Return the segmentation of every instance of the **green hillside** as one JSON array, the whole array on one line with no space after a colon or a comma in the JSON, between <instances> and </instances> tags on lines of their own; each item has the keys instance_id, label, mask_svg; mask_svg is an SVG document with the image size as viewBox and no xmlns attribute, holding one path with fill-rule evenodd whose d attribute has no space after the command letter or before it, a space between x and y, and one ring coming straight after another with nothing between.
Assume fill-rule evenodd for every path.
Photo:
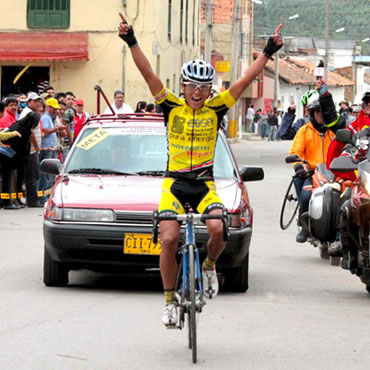
<instances>
[{"instance_id":1,"label":"green hillside","mask_svg":"<svg viewBox=\"0 0 370 370\"><path fill-rule=\"evenodd\" d=\"M271 34L276 24L284 23L283 36L305 36L323 39L325 34L325 0L263 0L263 5L254 4L254 30L255 40L260 35ZM370 0L329 0L329 38L337 40L353 40L362 46L362 54L366 55L370 55L370 41L366 42L361 42L364 38L370 37ZM296 14L300 14L298 18L291 20L288 18ZM344 26L344 31L338 33L334 31Z\"/></svg>"}]
</instances>

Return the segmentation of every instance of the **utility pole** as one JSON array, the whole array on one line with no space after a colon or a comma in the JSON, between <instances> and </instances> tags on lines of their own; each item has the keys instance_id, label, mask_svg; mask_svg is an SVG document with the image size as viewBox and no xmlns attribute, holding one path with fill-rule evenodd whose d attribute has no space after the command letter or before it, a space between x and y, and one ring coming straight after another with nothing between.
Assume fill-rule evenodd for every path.
<instances>
[{"instance_id":1,"label":"utility pole","mask_svg":"<svg viewBox=\"0 0 370 370\"><path fill-rule=\"evenodd\" d=\"M279 51L275 54L274 67L274 108L276 109L278 108L279 92Z\"/></svg>"},{"instance_id":2,"label":"utility pole","mask_svg":"<svg viewBox=\"0 0 370 370\"><path fill-rule=\"evenodd\" d=\"M352 88L352 104L353 104L356 98L357 88L357 71L355 58L356 54L356 46L355 44L353 51L352 70L352 80L354 83L353 87Z\"/></svg>"},{"instance_id":3,"label":"utility pole","mask_svg":"<svg viewBox=\"0 0 370 370\"><path fill-rule=\"evenodd\" d=\"M213 20L212 22L213 5L213 1L211 0L207 0L206 3L206 19L205 40L205 61L209 63L211 62L211 52L212 34Z\"/></svg>"},{"instance_id":4,"label":"utility pole","mask_svg":"<svg viewBox=\"0 0 370 370\"><path fill-rule=\"evenodd\" d=\"M231 85L236 81L239 74L239 66L240 36L241 24L240 9L240 0L236 0L234 6L233 26L232 31L232 47L231 70ZM242 124L240 119L239 121L239 106L238 101L231 110L231 120L228 124L235 125L235 128L238 127L239 137L241 137L242 133Z\"/></svg>"},{"instance_id":5,"label":"utility pole","mask_svg":"<svg viewBox=\"0 0 370 370\"><path fill-rule=\"evenodd\" d=\"M329 14L328 16L329 8L329 0L325 0L325 47L324 66L324 79L327 83L328 81L328 70L329 52Z\"/></svg>"}]
</instances>

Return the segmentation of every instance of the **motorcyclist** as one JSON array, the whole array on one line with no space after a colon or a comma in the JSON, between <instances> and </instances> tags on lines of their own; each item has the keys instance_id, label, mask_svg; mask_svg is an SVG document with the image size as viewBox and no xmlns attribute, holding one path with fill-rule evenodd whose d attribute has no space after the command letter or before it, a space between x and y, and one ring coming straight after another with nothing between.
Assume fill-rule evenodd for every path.
<instances>
[{"instance_id":1,"label":"motorcyclist","mask_svg":"<svg viewBox=\"0 0 370 370\"><path fill-rule=\"evenodd\" d=\"M356 120L350 124L347 128L349 130L354 134L360 131L366 127L370 127L370 92L366 92L362 99L362 108ZM329 148L327 158L327 167L330 168L331 163L333 159L339 157L342 153L345 144L338 142L335 138L332 142ZM335 174L343 179L355 181L356 175L352 172L345 172L341 173L336 171Z\"/></svg>"},{"instance_id":2,"label":"motorcyclist","mask_svg":"<svg viewBox=\"0 0 370 370\"><path fill-rule=\"evenodd\" d=\"M298 130L303 126L308 123L310 119L309 117L309 113L307 104L309 99L313 99L313 97L319 98L318 90L309 90L301 97L301 103L303 107L304 115L303 117L298 119L294 122L296 116L295 112L296 112L296 104L291 104L287 111L284 115L281 123L278 130L278 136L283 140L293 140Z\"/></svg>"},{"instance_id":3,"label":"motorcyclist","mask_svg":"<svg viewBox=\"0 0 370 370\"><path fill-rule=\"evenodd\" d=\"M323 80L318 80L315 85L319 95L313 94L308 98L307 105L309 116L309 122L300 128L297 133L291 146L289 154L296 154L302 159L307 161L313 169L320 163L325 163L329 146L334 137L337 130L345 127L345 120L341 115L336 112L334 102L326 84ZM308 211L309 202L312 192L304 189L312 187L312 177L308 175L306 166L305 168L301 162L294 165L295 175L295 185L299 201L299 215L298 224L302 226L302 214ZM302 227L299 231L296 237L296 241L300 243L306 242L308 235L308 231Z\"/></svg>"},{"instance_id":4,"label":"motorcyclist","mask_svg":"<svg viewBox=\"0 0 370 370\"><path fill-rule=\"evenodd\" d=\"M350 209L351 188L347 188L341 196L340 199L340 211L338 215L337 227L340 234L340 243L329 247L329 254L333 255L343 256L341 266L345 269L349 269L353 270L357 268L357 248L355 247L350 234L355 235L357 234L357 226L351 222L348 230L346 218L347 218L347 214L346 209ZM355 136L362 130L370 126L370 92L368 92L363 96L362 103L362 108L358 117L358 118L347 127ZM334 158L341 156L349 155L352 147L343 143L339 143L335 138L331 144L328 151L327 162L327 167L329 168ZM344 180L357 181L357 176L354 171L346 172L341 172L333 171L336 175Z\"/></svg>"}]
</instances>

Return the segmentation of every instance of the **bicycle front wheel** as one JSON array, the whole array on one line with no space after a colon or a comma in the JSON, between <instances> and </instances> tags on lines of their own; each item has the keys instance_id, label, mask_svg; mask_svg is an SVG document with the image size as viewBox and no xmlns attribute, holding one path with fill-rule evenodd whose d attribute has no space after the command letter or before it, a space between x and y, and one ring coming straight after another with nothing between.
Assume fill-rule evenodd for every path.
<instances>
[{"instance_id":1,"label":"bicycle front wheel","mask_svg":"<svg viewBox=\"0 0 370 370\"><path fill-rule=\"evenodd\" d=\"M285 195L281 211L280 218L280 226L282 230L286 230L291 224L298 210L299 205L297 196L294 184L294 179L292 179L289 185Z\"/></svg>"},{"instance_id":2,"label":"bicycle front wheel","mask_svg":"<svg viewBox=\"0 0 370 370\"><path fill-rule=\"evenodd\" d=\"M195 299L196 293L195 295L196 284L195 265L194 250L194 246L190 244L188 249L189 257L189 276L188 274L189 282L189 299L190 303L188 311L188 320L189 340L189 348L192 349L192 357L193 363L197 363L197 344L196 321L196 304Z\"/></svg>"}]
</instances>

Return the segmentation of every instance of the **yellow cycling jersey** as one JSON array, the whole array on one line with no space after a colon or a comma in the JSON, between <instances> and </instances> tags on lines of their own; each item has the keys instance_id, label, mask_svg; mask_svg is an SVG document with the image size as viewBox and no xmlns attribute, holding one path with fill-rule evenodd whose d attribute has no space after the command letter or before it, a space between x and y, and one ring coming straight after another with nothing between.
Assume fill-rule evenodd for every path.
<instances>
[{"instance_id":1,"label":"yellow cycling jersey","mask_svg":"<svg viewBox=\"0 0 370 370\"><path fill-rule=\"evenodd\" d=\"M214 96L206 101L202 108L195 110L186 103L185 99L181 99L168 89L164 89L154 97L156 101L162 108L167 128L167 148L168 152L167 171L166 175L172 177L180 177L196 179L213 179L213 164L218 131L223 117L230 107L234 105L236 101L232 96L228 90Z\"/></svg>"}]
</instances>

